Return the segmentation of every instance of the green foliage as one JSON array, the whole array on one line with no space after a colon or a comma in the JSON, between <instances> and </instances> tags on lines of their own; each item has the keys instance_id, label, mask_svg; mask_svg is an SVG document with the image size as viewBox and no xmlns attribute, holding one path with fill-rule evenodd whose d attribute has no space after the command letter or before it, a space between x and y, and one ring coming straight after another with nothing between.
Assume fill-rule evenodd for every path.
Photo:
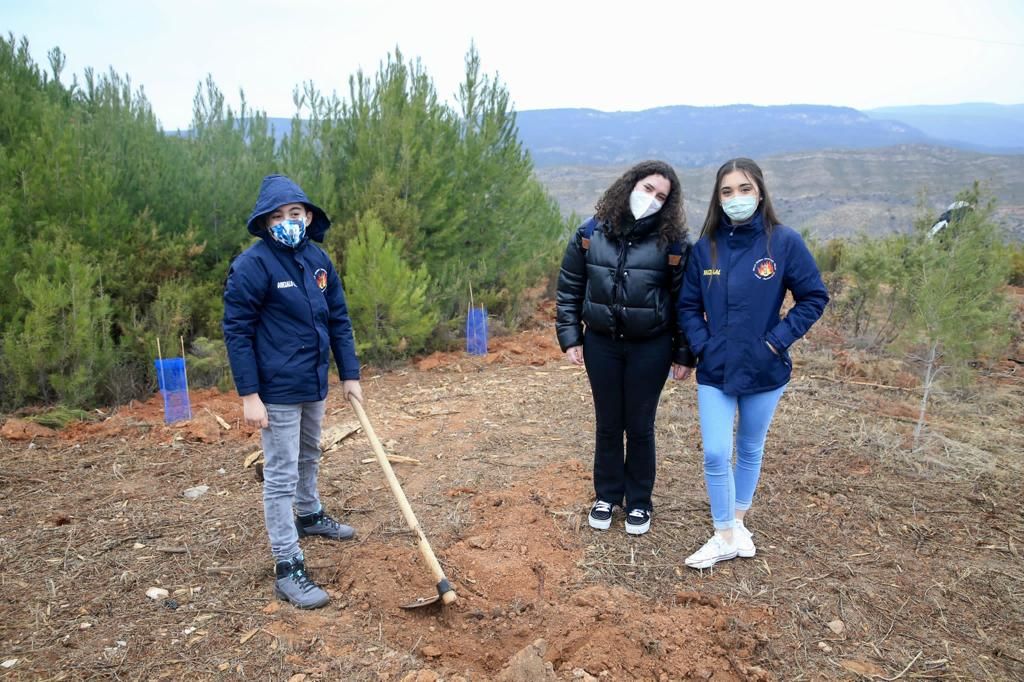
<instances>
[{"instance_id":1,"label":"green foliage","mask_svg":"<svg viewBox=\"0 0 1024 682\"><path fill-rule=\"evenodd\" d=\"M193 388L215 386L223 392L231 389L233 385L224 342L219 339L210 339L203 337L198 337L193 340L186 357L189 385Z\"/></svg>"},{"instance_id":2,"label":"green foliage","mask_svg":"<svg viewBox=\"0 0 1024 682\"><path fill-rule=\"evenodd\" d=\"M909 238L904 235L891 235L877 240L862 236L841 246L838 272L842 282L842 295L833 305L835 313L851 332L856 341L872 347L879 347L891 343L899 334L907 318L910 304L908 298L906 260L912 248Z\"/></svg>"},{"instance_id":3,"label":"green foliage","mask_svg":"<svg viewBox=\"0 0 1024 682\"><path fill-rule=\"evenodd\" d=\"M31 244L32 262L41 267L20 271L14 278L15 288L27 303L16 332L6 334L4 342L4 363L11 382L11 391L15 400L57 400L75 407L87 406L103 395L103 386L115 357L111 336L111 301L101 288L99 268L88 261L81 246L70 244L59 245L49 262L43 256L55 247L49 242L36 241Z\"/></svg>"},{"instance_id":4,"label":"green foliage","mask_svg":"<svg viewBox=\"0 0 1024 682\"><path fill-rule=\"evenodd\" d=\"M86 411L79 409L70 408L60 405L55 408L39 414L26 416L26 420L49 428L58 429L62 429L72 422L81 421L91 421L94 415Z\"/></svg>"},{"instance_id":5,"label":"green foliage","mask_svg":"<svg viewBox=\"0 0 1024 682\"><path fill-rule=\"evenodd\" d=\"M358 233L349 245L347 261L348 267L345 287L350 314L356 333L357 351L365 361L384 362L422 350L428 337L439 320L426 297L432 281L424 266L414 269L403 260L401 245L395 238L388 236L382 223L375 213L371 211L360 217Z\"/></svg>"},{"instance_id":6,"label":"green foliage","mask_svg":"<svg viewBox=\"0 0 1024 682\"><path fill-rule=\"evenodd\" d=\"M127 400L154 390L152 363L158 338L167 356L178 354L182 337L190 348L191 376L198 383L223 383L225 360L221 343L222 285L230 261L251 239L244 226L264 174L281 171L293 176L334 221L326 243L365 317L355 321L356 336L366 359L391 360L430 347L461 326L469 290L495 314L514 326L529 292L556 271L563 225L553 200L546 196L519 141L508 91L495 79L482 75L476 49L470 48L456 109L438 99L433 82L418 61L409 61L396 49L372 76L359 72L350 78L348 99L325 97L309 82L296 89L292 132L276 147L265 114L251 109L240 92L240 107L233 109L210 77L196 87L191 131L164 134L143 91L124 75L85 69L81 80L61 81L65 60L59 48L51 51L47 70L33 63L26 39L0 38L0 276L15 284L0 301L0 406L58 400L72 406Z\"/></svg>"},{"instance_id":7,"label":"green foliage","mask_svg":"<svg viewBox=\"0 0 1024 682\"><path fill-rule=\"evenodd\" d=\"M1006 247L1009 249L1010 267L1008 278L1008 283L1014 286L1020 287L1024 286L1024 244L1019 243Z\"/></svg>"},{"instance_id":8,"label":"green foliage","mask_svg":"<svg viewBox=\"0 0 1024 682\"><path fill-rule=\"evenodd\" d=\"M555 205L532 174L532 163L520 144L508 94L501 84L480 74L478 53L472 47L466 59L466 78L459 91L459 113L439 102L432 82L418 61L407 62L399 51L389 57L372 80L361 72L350 78L349 101L325 98L309 85L295 100L308 110L309 130L300 138L297 124L282 150L286 160L303 167L321 184L337 178L332 205L336 222L327 237L328 248L344 258L337 266L347 272L348 256L342 248L358 233L358 217L372 209L403 246L403 257L414 269L425 265L435 284L430 301L443 322L461 318L470 286L498 314L513 322L518 318L521 292L536 284L556 266L562 222Z\"/></svg>"},{"instance_id":9,"label":"green foliage","mask_svg":"<svg viewBox=\"0 0 1024 682\"><path fill-rule=\"evenodd\" d=\"M1010 269L1010 254L992 217L994 201L982 195L976 182L974 187L959 194L957 198L973 207L934 236L928 234L935 217L924 215L915 223L916 233L912 251L906 260L908 296L911 304L911 316L901 338L908 348L923 350L918 357L923 368L923 393L914 438L915 448L920 444L930 396L938 376L949 371L962 385L970 381L969 363L1004 347L1009 337L1010 306L1004 290Z\"/></svg>"},{"instance_id":10,"label":"green foliage","mask_svg":"<svg viewBox=\"0 0 1024 682\"><path fill-rule=\"evenodd\" d=\"M842 264L844 251L848 247L845 240L834 238L823 243L812 237L806 229L801 232L805 242L810 250L821 273L826 276L839 270Z\"/></svg>"},{"instance_id":11,"label":"green foliage","mask_svg":"<svg viewBox=\"0 0 1024 682\"><path fill-rule=\"evenodd\" d=\"M173 280L189 291L191 319L179 326L194 331L218 330L219 290L215 277L223 274L228 256L245 238L237 232L214 253L209 253L205 225L191 223L191 197L207 195L192 184L197 174L190 166L187 142L162 133L141 90L134 91L130 80L113 73L98 75L87 68L83 82L65 86L58 81L64 58L58 49L51 52L52 78L30 63L26 40L16 45L13 38L0 41L0 138L0 275L17 284L0 305L0 328L4 336L0 400L7 404L60 398L73 405L131 398L148 389L154 334L150 327L157 316L150 310L164 281ZM93 301L80 301L72 295L90 289L98 294Z\"/></svg>"},{"instance_id":12,"label":"green foliage","mask_svg":"<svg viewBox=\"0 0 1024 682\"><path fill-rule=\"evenodd\" d=\"M992 217L994 205L976 186L957 196L975 207L933 238L927 236L928 229L934 222L934 217L925 215L916 222L915 244L907 263L906 286L910 296L911 316L902 336L907 343L937 344L942 356L942 364L962 376L968 362L993 353L1005 346L1008 339L1010 311L1004 288L1010 273L1010 254L1003 241L1000 229Z\"/></svg>"}]
</instances>

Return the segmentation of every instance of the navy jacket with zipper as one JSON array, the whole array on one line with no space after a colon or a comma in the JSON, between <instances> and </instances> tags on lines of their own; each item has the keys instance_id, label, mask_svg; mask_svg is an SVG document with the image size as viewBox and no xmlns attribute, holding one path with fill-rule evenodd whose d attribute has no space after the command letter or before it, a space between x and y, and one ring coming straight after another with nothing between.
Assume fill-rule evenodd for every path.
<instances>
[{"instance_id":1,"label":"navy jacket with zipper","mask_svg":"<svg viewBox=\"0 0 1024 682\"><path fill-rule=\"evenodd\" d=\"M345 298L340 279L327 254L309 239L321 242L330 223L325 213L311 203L299 187L286 176L270 175L262 183L256 205L248 221L248 232L261 238L232 262L225 285L223 329L231 368L239 395L258 393L266 404L294 404L325 399L327 394L330 354L332 350L342 379L359 379L359 364ZM307 237L295 248L283 245L271 238L264 226L265 216L276 208L289 203L304 203L313 213L313 221L307 228Z\"/></svg>"},{"instance_id":2,"label":"navy jacket with zipper","mask_svg":"<svg viewBox=\"0 0 1024 682\"><path fill-rule=\"evenodd\" d=\"M730 395L743 395L772 390L788 383L792 368L787 348L806 333L823 312L829 297L813 257L797 232L783 225L774 226L769 239L759 210L748 224L734 226L725 218L716 232L717 259L712 260L710 242L706 236L696 243L690 256L678 305L678 321L698 359L697 383L715 387ZM784 318L780 318L780 311L787 291L792 292L795 304ZM779 352L776 356L766 344L766 340Z\"/></svg>"},{"instance_id":3,"label":"navy jacket with zipper","mask_svg":"<svg viewBox=\"0 0 1024 682\"><path fill-rule=\"evenodd\" d=\"M676 302L690 245L684 241L679 265L669 265L667 246L659 244L656 215L638 221L622 235L610 234L603 223L593 229L588 250L582 246L586 222L571 237L563 258L557 289L556 331L561 349L583 345L583 328L619 339L634 340L652 338L667 333L673 336L673 362L693 367L695 360L676 322Z\"/></svg>"}]
</instances>

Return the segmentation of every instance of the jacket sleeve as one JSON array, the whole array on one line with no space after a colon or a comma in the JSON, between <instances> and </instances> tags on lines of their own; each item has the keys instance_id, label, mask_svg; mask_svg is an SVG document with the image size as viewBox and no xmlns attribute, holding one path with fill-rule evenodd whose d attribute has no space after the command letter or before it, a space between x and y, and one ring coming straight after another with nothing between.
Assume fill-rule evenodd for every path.
<instances>
[{"instance_id":1,"label":"jacket sleeve","mask_svg":"<svg viewBox=\"0 0 1024 682\"><path fill-rule=\"evenodd\" d=\"M563 352L568 348L583 345L582 310L586 288L586 254L582 247L583 228L581 227L570 238L564 254L558 279L556 299L556 332L560 347Z\"/></svg>"},{"instance_id":2,"label":"jacket sleeve","mask_svg":"<svg viewBox=\"0 0 1024 682\"><path fill-rule=\"evenodd\" d=\"M701 267L699 250L693 247L688 258L677 306L677 321L681 334L687 339L691 353L696 357L700 356L710 337L710 332L706 321L701 278Z\"/></svg>"},{"instance_id":3,"label":"jacket sleeve","mask_svg":"<svg viewBox=\"0 0 1024 682\"><path fill-rule=\"evenodd\" d=\"M331 348L342 380L360 380L360 365L356 353L353 329L347 308L347 304L341 281L331 261L327 259L328 286L325 291L329 314L328 324Z\"/></svg>"},{"instance_id":4,"label":"jacket sleeve","mask_svg":"<svg viewBox=\"0 0 1024 682\"><path fill-rule=\"evenodd\" d=\"M671 275L671 291L672 311L676 318L673 322L673 362L692 368L696 365L696 357L691 350L686 336L681 326L678 322L678 303L683 285L687 266L692 253L692 247L684 241L682 258L680 264L672 268Z\"/></svg>"},{"instance_id":5,"label":"jacket sleeve","mask_svg":"<svg viewBox=\"0 0 1024 682\"><path fill-rule=\"evenodd\" d=\"M237 391L240 396L257 393L260 387L259 374L255 351L255 337L263 302L269 285L269 279L257 259L247 258L242 254L230 266L224 289L224 314L222 324L226 349Z\"/></svg>"},{"instance_id":6,"label":"jacket sleeve","mask_svg":"<svg viewBox=\"0 0 1024 682\"><path fill-rule=\"evenodd\" d=\"M815 261L799 234L792 232L787 257L784 279L784 285L793 295L795 304L786 315L765 337L778 350L785 350L797 340L802 337L821 316L829 300L829 296Z\"/></svg>"}]
</instances>

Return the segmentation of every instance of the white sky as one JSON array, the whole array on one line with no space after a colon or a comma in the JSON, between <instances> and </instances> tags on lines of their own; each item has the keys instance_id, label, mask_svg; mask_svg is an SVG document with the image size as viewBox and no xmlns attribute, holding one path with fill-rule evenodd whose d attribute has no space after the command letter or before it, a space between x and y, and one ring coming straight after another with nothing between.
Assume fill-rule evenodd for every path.
<instances>
[{"instance_id":1,"label":"white sky","mask_svg":"<svg viewBox=\"0 0 1024 682\"><path fill-rule=\"evenodd\" d=\"M58 45L67 56L63 82L90 66L101 72L111 67L143 87L165 129L189 128L196 85L210 74L236 110L242 88L250 104L276 118L293 116L293 87L310 79L322 93L348 93L348 78L360 68L372 75L396 45L406 57L420 58L442 98L451 101L464 73L464 55L474 40L486 74L497 74L509 90L516 110L585 106L607 111L636 110L668 105L780 104L805 103L867 107L968 102L1024 103L1024 0L756 0L657 0L653 2L432 0L0 0L0 31L28 37L35 61L45 67L47 50Z\"/></svg>"}]
</instances>

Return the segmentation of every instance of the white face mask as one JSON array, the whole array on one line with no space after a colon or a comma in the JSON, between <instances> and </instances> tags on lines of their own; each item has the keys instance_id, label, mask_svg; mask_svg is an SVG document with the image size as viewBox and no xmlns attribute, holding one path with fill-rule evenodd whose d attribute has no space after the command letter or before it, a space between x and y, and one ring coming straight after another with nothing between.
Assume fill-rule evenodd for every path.
<instances>
[{"instance_id":1,"label":"white face mask","mask_svg":"<svg viewBox=\"0 0 1024 682\"><path fill-rule=\"evenodd\" d=\"M652 215L660 210L663 204L652 195L640 190L633 190L630 196L630 209L635 219L638 220Z\"/></svg>"}]
</instances>

